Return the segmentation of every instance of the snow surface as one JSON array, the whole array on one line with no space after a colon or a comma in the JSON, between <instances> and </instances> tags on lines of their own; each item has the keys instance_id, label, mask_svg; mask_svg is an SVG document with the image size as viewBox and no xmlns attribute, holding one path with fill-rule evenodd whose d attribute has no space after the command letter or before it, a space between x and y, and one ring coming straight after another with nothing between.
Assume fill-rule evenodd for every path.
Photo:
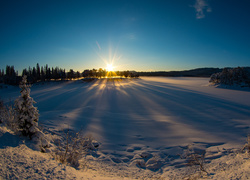
<instances>
[{"instance_id":1,"label":"snow surface","mask_svg":"<svg viewBox=\"0 0 250 180\"><path fill-rule=\"evenodd\" d=\"M185 159L180 158L190 146L196 151L206 151L207 171L211 174L205 179L231 179L243 179L250 178L249 155L237 153L237 149L242 147L250 130L250 91L246 89L237 89L217 88L208 84L209 78L190 78L143 77L139 79L111 80L99 80L89 83L79 81L42 83L31 86L31 96L36 101L40 116L39 123L51 132L57 134L68 128L76 130L82 129L86 134L91 134L101 145L96 154L87 156L88 168L99 173L88 172L91 179L99 178L116 179L126 177L130 179L137 178L157 178L178 179L188 177L191 170L187 169ZM2 167L8 162L13 163L8 161L7 156L14 157L13 153L19 154L23 147L29 152L31 156L39 156L35 161L43 161L39 159L44 157L51 167L59 168L58 162L54 161L44 154L40 157L39 152L34 152L23 144L18 146L1 149L0 156ZM0 88L1 98L5 100L13 100L19 96L19 87ZM60 165L61 170L56 170L55 178L63 178L57 174L62 172L70 175L71 179L83 177L80 171L64 165ZM23 166L24 164L16 162L16 166ZM12 176L15 180L13 173L18 173L12 169ZM40 169L46 169L45 164ZM26 155L21 154L25 160ZM34 171L30 173L40 174ZM30 164L31 168L36 166Z\"/></svg>"}]
</instances>

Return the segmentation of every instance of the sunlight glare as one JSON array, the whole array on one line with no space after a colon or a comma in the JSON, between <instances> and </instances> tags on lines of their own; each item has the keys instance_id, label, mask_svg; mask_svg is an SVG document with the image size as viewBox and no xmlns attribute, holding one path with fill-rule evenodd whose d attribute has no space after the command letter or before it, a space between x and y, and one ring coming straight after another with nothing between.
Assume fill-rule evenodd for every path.
<instances>
[{"instance_id":1,"label":"sunlight glare","mask_svg":"<svg viewBox=\"0 0 250 180\"><path fill-rule=\"evenodd\" d=\"M115 68L111 65L113 64L107 64L107 71L113 71L114 69Z\"/></svg>"}]
</instances>

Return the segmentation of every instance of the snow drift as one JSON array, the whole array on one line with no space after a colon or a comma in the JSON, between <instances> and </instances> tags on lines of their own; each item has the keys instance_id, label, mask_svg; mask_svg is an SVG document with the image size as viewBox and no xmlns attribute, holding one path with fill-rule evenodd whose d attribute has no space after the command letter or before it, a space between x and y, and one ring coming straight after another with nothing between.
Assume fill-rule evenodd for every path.
<instances>
[{"instance_id":1,"label":"snow drift","mask_svg":"<svg viewBox=\"0 0 250 180\"><path fill-rule=\"evenodd\" d=\"M37 103L40 114L40 122L50 133L59 134L66 129L81 130L87 135L91 134L101 144L98 152L85 156L89 167L99 170L105 169L108 175L116 173L118 177L141 178L166 178L170 179L187 177L191 174L186 166L187 162L184 156L190 148L195 152L205 152L206 170L209 174L207 179L218 179L224 175L218 170L224 167L225 171L233 171L235 174L227 174L227 178L242 178L249 177L249 160L242 154L238 155L238 149L244 145L246 137L250 129L250 92L226 89L219 89L208 85L209 78L166 78L144 77L140 79L117 81L98 80L88 83L80 81L60 82L37 84L32 87L31 95ZM18 95L18 90L14 86L0 90L6 101L10 97L14 100ZM239 172L232 168L235 163L243 168ZM235 160L230 160L231 155Z\"/></svg>"}]
</instances>

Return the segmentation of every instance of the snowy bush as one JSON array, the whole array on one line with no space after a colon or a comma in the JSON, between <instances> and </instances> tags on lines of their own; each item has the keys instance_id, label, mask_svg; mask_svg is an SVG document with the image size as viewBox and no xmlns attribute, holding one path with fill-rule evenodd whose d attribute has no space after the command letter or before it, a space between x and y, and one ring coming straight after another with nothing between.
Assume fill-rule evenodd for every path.
<instances>
[{"instance_id":1,"label":"snowy bush","mask_svg":"<svg viewBox=\"0 0 250 180\"><path fill-rule=\"evenodd\" d=\"M17 124L16 117L16 112L12 104L6 105L4 103L1 99L0 101L0 123L2 123L9 129L16 133L18 132L19 128Z\"/></svg>"},{"instance_id":2,"label":"snowy bush","mask_svg":"<svg viewBox=\"0 0 250 180\"><path fill-rule=\"evenodd\" d=\"M23 135L26 136L30 137L31 140L32 138L32 137L35 133L39 131L38 127L38 123L39 115L37 108L32 105L35 103L35 102L31 96L30 98L30 85L27 85L27 78L28 77L24 76L21 83L20 84L21 92L20 90L21 95L15 101L15 107L17 115L17 119L19 127Z\"/></svg>"},{"instance_id":3,"label":"snowy bush","mask_svg":"<svg viewBox=\"0 0 250 180\"><path fill-rule=\"evenodd\" d=\"M206 150L201 150L197 151L194 150L192 145L189 145L188 148L184 154L184 155L181 156L182 159L186 159L187 160L187 164L186 165L190 167L190 175L196 172L197 172L197 168L198 166L198 171L201 177L203 171L206 175L210 174L206 171L205 166L205 160Z\"/></svg>"},{"instance_id":4,"label":"snowy bush","mask_svg":"<svg viewBox=\"0 0 250 180\"><path fill-rule=\"evenodd\" d=\"M13 132L18 133L19 129L18 122L17 124L16 112L13 106L14 105L6 105L8 106L4 106L1 112L1 117L2 121L5 125L6 126L13 131Z\"/></svg>"},{"instance_id":5,"label":"snowy bush","mask_svg":"<svg viewBox=\"0 0 250 180\"><path fill-rule=\"evenodd\" d=\"M4 120L3 116L5 109L4 105L3 100L0 99L0 123L3 123Z\"/></svg>"},{"instance_id":6,"label":"snowy bush","mask_svg":"<svg viewBox=\"0 0 250 180\"><path fill-rule=\"evenodd\" d=\"M87 154L89 150L93 150L97 148L99 145L91 136L85 136L80 132L82 131L77 132L71 131L68 128L67 132L64 133L64 137L55 140L56 149L53 153L54 158L61 162L61 163L65 163L67 162L71 165L77 168L80 164L79 165L79 160L86 154Z\"/></svg>"},{"instance_id":7,"label":"snowy bush","mask_svg":"<svg viewBox=\"0 0 250 180\"><path fill-rule=\"evenodd\" d=\"M248 86L246 87L250 87L250 68L236 67L238 68L229 69L231 68L224 68L222 72L213 74L211 75L209 83L210 82L216 84L233 85L238 85L243 87Z\"/></svg>"},{"instance_id":8,"label":"snowy bush","mask_svg":"<svg viewBox=\"0 0 250 180\"><path fill-rule=\"evenodd\" d=\"M243 152L246 148L247 151L245 152L250 153L250 134L248 134L247 139L247 143L243 146L242 151Z\"/></svg>"}]
</instances>

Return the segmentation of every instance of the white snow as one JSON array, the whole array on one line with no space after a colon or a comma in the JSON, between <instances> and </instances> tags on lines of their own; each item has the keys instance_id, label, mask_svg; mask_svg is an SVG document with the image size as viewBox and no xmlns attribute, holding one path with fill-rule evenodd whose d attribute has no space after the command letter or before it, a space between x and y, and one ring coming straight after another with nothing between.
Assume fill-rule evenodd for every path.
<instances>
[{"instance_id":1,"label":"white snow","mask_svg":"<svg viewBox=\"0 0 250 180\"><path fill-rule=\"evenodd\" d=\"M91 134L101 145L97 152L86 157L88 170L84 172L65 165L61 165L47 154L42 154L29 148L24 144L8 147L1 146L0 164L5 178L26 178L25 173L33 175L35 179L45 174L44 180L51 174L53 179L66 177L70 179L85 177L92 179L115 179L127 177L129 179L155 178L178 179L198 175L190 172L194 169L185 166L186 160L180 158L191 144L195 151L206 151L206 170L211 174L202 176L207 179L243 179L250 178L250 166L249 155L238 153L237 149L243 147L247 135L250 131L250 91L246 89L235 89L217 88L208 84L209 78L190 78L142 77L141 79L114 81L100 80L90 83L84 83L80 81L62 82L55 82L32 85L31 90L31 97L36 101L40 116L39 123L52 133L59 134L65 129L83 130L87 135ZM13 100L19 96L19 88L9 87L0 90L1 98L5 100ZM29 156L34 158L21 163L17 159L25 159ZM50 167L55 170L54 176L50 173L45 173ZM37 170L28 171L25 163L30 163L29 167ZM37 160L42 166L36 168ZM20 175L19 170L25 172ZM9 157L16 158L11 161Z\"/></svg>"}]
</instances>

